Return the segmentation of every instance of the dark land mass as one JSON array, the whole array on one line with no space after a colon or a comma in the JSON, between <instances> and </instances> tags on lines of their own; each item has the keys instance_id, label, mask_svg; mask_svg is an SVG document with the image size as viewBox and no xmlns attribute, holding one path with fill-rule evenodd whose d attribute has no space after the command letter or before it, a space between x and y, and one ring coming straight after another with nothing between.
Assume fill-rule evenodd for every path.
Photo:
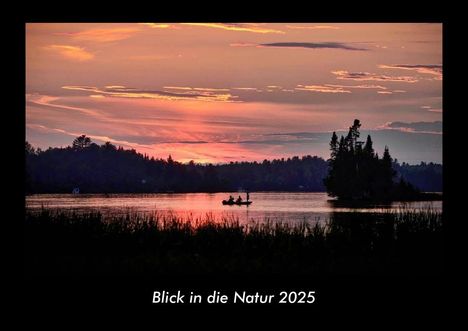
<instances>
[{"instance_id":1,"label":"dark land mass","mask_svg":"<svg viewBox=\"0 0 468 331\"><path fill-rule=\"evenodd\" d=\"M219 165L190 163L184 164L175 161L170 157L166 159L154 159L133 150L126 150L108 143L100 146L89 141L88 143L78 144L64 148L52 148L42 151L26 144L26 184L25 189L27 194L42 193L71 193L74 188L78 187L82 193L147 193L170 192L230 192L240 190L258 191L325 192L326 188L323 182L329 171L329 163L324 159L313 156L294 157L285 159L265 160L261 162L234 162ZM391 164L396 171L395 182L402 178L421 191L442 192L442 164L422 163L418 165L400 164L395 161ZM433 196L429 195L419 196L414 195L403 200L422 200L439 199L439 195Z\"/></svg>"}]
</instances>

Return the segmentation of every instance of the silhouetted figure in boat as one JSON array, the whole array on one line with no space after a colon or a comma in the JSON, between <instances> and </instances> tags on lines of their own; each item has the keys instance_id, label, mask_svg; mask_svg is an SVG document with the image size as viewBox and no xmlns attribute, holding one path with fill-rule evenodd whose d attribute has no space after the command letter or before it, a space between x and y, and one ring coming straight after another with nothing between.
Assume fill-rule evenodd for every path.
<instances>
[{"instance_id":1,"label":"silhouetted figure in boat","mask_svg":"<svg viewBox=\"0 0 468 331\"><path fill-rule=\"evenodd\" d=\"M240 195L239 195L236 201L236 203L242 203L242 199Z\"/></svg>"},{"instance_id":2,"label":"silhouetted figure in boat","mask_svg":"<svg viewBox=\"0 0 468 331\"><path fill-rule=\"evenodd\" d=\"M228 203L234 203L234 198L231 194L228 200Z\"/></svg>"},{"instance_id":3,"label":"silhouetted figure in boat","mask_svg":"<svg viewBox=\"0 0 468 331\"><path fill-rule=\"evenodd\" d=\"M250 198L249 193L250 192L247 192L246 195L246 201L249 201L249 196Z\"/></svg>"}]
</instances>

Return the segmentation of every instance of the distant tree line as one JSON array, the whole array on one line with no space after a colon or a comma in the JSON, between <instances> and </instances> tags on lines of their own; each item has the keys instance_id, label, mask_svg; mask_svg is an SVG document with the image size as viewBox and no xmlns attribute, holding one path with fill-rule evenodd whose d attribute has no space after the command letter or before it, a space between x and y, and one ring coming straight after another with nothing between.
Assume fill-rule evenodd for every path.
<instances>
[{"instance_id":1,"label":"distant tree line","mask_svg":"<svg viewBox=\"0 0 468 331\"><path fill-rule=\"evenodd\" d=\"M423 162L417 165L411 165L404 162L400 165L397 161L394 161L393 166L397 174L397 178L403 178L414 186L422 191L429 192L443 192L443 178L442 165L431 162L427 163Z\"/></svg>"},{"instance_id":2,"label":"distant tree line","mask_svg":"<svg viewBox=\"0 0 468 331\"><path fill-rule=\"evenodd\" d=\"M25 148L26 165L25 170L25 193L69 193L77 186L82 193L141 193L164 192L212 192L246 190L255 191L298 191L321 192L325 191L323 180L327 175L330 166L324 159L314 156L293 157L285 159L265 160L261 162L234 162L219 165L207 164L197 164L193 161L183 164L174 160L170 156L166 159L150 157L133 149L124 149L107 142L101 145L92 142L90 138L83 135L75 139L71 146L63 148L36 149L27 142ZM442 166L433 163L414 166L393 162L394 169L405 179L424 190L427 185L431 191L441 191Z\"/></svg>"}]
</instances>

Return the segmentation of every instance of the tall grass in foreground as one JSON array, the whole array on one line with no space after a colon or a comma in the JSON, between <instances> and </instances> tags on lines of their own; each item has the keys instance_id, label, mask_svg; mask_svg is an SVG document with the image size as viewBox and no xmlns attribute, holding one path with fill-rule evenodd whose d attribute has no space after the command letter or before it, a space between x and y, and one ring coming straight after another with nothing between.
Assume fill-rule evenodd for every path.
<instances>
[{"instance_id":1,"label":"tall grass in foreground","mask_svg":"<svg viewBox=\"0 0 468 331\"><path fill-rule=\"evenodd\" d=\"M345 274L431 274L441 272L443 259L442 213L429 209L418 211L403 209L397 212L375 213L334 213L326 224L299 223L293 226L289 223L269 222L242 224L234 218L215 219L209 215L202 219L183 219L172 215L149 215L130 213L104 219L99 212L79 213L43 209L38 213L27 212L24 225L25 273L36 275L146 275L199 274L301 274L316 275Z\"/></svg>"}]
</instances>

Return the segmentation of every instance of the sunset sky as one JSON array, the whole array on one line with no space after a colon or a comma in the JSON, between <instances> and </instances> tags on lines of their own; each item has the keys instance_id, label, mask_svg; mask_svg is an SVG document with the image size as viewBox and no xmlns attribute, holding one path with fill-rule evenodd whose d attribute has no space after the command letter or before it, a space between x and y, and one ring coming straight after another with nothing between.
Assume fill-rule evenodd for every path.
<instances>
[{"instance_id":1,"label":"sunset sky","mask_svg":"<svg viewBox=\"0 0 468 331\"><path fill-rule=\"evenodd\" d=\"M426 24L244 23L146 23L140 24L78 23L32 23L26 25L26 138L33 146L42 148L68 146L77 135L85 134L100 145L106 141L156 157L166 158L170 153L175 160L218 163L234 161L248 161L307 155L316 155L327 158L331 131L346 131L356 117L362 121L362 140L370 132L380 156L385 145L389 146L392 157L411 163L426 161L442 162L442 24Z\"/></svg>"}]
</instances>

